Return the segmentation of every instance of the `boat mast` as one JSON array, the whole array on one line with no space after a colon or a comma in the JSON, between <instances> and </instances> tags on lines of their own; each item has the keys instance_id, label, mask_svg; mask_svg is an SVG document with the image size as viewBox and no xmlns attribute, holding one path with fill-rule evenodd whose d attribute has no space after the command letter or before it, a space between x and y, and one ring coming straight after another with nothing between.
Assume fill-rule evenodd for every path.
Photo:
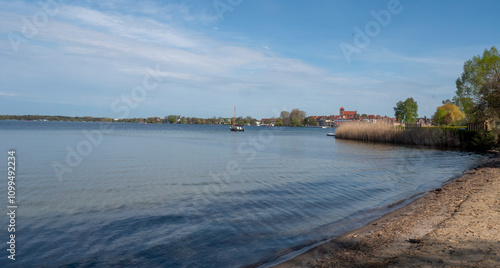
<instances>
[{"instance_id":1,"label":"boat mast","mask_svg":"<svg viewBox=\"0 0 500 268\"><path fill-rule=\"evenodd\" d=\"M236 120L235 122L236 118L236 108L234 105L234 115L233 122L233 126L236 125Z\"/></svg>"}]
</instances>

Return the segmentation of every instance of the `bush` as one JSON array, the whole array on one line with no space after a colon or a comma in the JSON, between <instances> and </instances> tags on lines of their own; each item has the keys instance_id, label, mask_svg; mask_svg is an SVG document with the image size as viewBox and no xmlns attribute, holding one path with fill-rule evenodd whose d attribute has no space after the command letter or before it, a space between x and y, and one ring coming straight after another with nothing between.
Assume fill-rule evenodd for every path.
<instances>
[{"instance_id":1,"label":"bush","mask_svg":"<svg viewBox=\"0 0 500 268\"><path fill-rule=\"evenodd\" d=\"M499 134L494 131L480 131L482 132L477 132L477 134L472 138L471 143L474 149L482 151L488 150L498 146L498 135Z\"/></svg>"}]
</instances>

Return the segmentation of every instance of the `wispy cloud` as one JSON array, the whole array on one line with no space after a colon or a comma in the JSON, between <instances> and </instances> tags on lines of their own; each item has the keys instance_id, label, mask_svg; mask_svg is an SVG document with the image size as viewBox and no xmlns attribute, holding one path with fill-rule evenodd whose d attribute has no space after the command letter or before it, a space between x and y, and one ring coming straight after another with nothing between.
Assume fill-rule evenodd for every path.
<instances>
[{"instance_id":1,"label":"wispy cloud","mask_svg":"<svg viewBox=\"0 0 500 268\"><path fill-rule=\"evenodd\" d=\"M278 106L285 105L308 106L318 110L331 109L330 105L369 105L410 95L417 91L430 98L433 93L441 93L450 89L435 81L443 78L452 79L463 61L453 53L439 55L439 51L419 57L372 45L356 62L345 68L333 66L338 60L317 51L308 51L312 58L330 60L333 67L315 64L313 60L289 56L271 42L251 41L241 32L235 36L216 23L216 16L202 8L182 1L165 3L158 1L72 1L61 5L61 10L35 38L24 44L19 54L14 57L6 52L9 48L8 40L0 40L3 87L13 91L0 92L1 96L38 99L42 102L67 104L81 102L104 107L139 83L144 75L145 66L159 64L164 83L144 103L144 110L162 112L165 106L162 101L177 100L170 103L169 109L182 111L186 103L202 103L194 108L216 114L229 102L259 103L259 107L267 107L265 113ZM6 3L8 8L0 12L0 33L5 34L11 31L19 31L23 16L31 14L38 9L27 2Z\"/></svg>"},{"instance_id":2,"label":"wispy cloud","mask_svg":"<svg viewBox=\"0 0 500 268\"><path fill-rule=\"evenodd\" d=\"M18 95L17 93L5 91L0 91L0 96L10 97L14 97Z\"/></svg>"},{"instance_id":3,"label":"wispy cloud","mask_svg":"<svg viewBox=\"0 0 500 268\"><path fill-rule=\"evenodd\" d=\"M189 48L198 47L200 44L198 40L184 33L188 30L175 29L167 24L144 18L139 18L126 15L109 15L99 11L77 6L73 6L65 5L61 13L64 18L78 25L117 36L130 39L141 42L148 42L166 46L185 48Z\"/></svg>"}]
</instances>

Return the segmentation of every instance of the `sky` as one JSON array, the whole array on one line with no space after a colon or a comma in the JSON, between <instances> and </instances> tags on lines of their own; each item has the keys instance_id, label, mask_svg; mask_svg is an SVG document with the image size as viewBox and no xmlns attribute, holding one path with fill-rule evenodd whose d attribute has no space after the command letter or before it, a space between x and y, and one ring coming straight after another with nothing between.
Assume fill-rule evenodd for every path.
<instances>
[{"instance_id":1,"label":"sky","mask_svg":"<svg viewBox=\"0 0 500 268\"><path fill-rule=\"evenodd\" d=\"M500 1L362 0L341 1L327 0L257 0L87 1L56 0L14 1L0 1L0 114L20 115L31 114L122 118L179 115L194 117L232 117L234 105L238 115L259 118L279 117L279 111L299 108L309 115L337 115L340 107L360 113L394 116L393 108L398 101L411 97L418 103L418 115L431 117L442 101L454 97L456 79L461 75L465 61L493 46L500 47Z\"/></svg>"}]
</instances>

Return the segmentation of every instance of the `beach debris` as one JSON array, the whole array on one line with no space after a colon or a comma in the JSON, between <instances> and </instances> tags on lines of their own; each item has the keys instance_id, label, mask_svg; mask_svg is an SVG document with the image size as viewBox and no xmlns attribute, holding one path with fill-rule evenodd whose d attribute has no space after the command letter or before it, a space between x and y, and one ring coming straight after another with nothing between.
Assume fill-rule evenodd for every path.
<instances>
[{"instance_id":1,"label":"beach debris","mask_svg":"<svg viewBox=\"0 0 500 268\"><path fill-rule=\"evenodd\" d=\"M444 190L442 188L438 188L430 192L433 192L437 194L438 193L442 192Z\"/></svg>"},{"instance_id":2,"label":"beach debris","mask_svg":"<svg viewBox=\"0 0 500 268\"><path fill-rule=\"evenodd\" d=\"M419 239L412 238L408 239L408 242L413 244L417 243L421 243L422 241Z\"/></svg>"}]
</instances>

